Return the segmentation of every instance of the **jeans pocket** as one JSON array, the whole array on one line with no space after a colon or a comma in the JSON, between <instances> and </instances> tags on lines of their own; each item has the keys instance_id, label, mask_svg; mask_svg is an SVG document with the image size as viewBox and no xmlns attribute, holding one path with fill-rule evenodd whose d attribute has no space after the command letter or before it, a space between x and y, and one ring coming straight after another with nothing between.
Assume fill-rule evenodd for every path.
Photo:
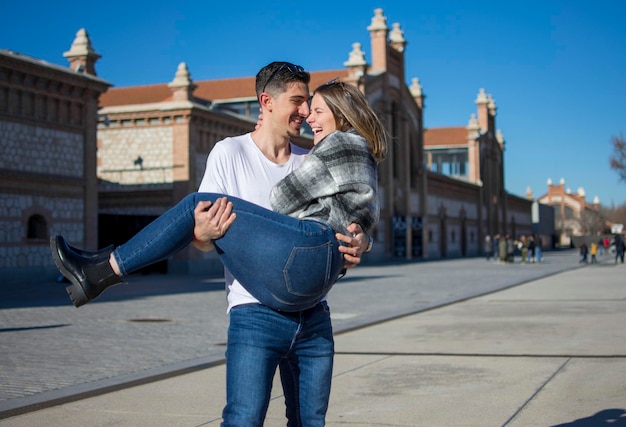
<instances>
[{"instance_id":1,"label":"jeans pocket","mask_svg":"<svg viewBox=\"0 0 626 427\"><path fill-rule=\"evenodd\" d=\"M297 247L293 248L283 270L287 291L289 295L299 298L307 298L323 296L328 291L331 284L331 272L333 257L333 245L330 243L325 243L321 245L313 247Z\"/></svg>"}]
</instances>

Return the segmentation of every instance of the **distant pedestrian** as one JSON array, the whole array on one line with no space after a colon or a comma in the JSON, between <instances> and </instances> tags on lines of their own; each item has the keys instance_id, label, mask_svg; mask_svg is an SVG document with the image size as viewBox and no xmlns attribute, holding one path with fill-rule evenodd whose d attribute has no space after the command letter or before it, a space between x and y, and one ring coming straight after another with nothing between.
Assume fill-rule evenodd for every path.
<instances>
[{"instance_id":1,"label":"distant pedestrian","mask_svg":"<svg viewBox=\"0 0 626 427\"><path fill-rule=\"evenodd\" d=\"M600 238L597 244L598 248L598 255L602 256L604 252L604 239L602 238Z\"/></svg>"},{"instance_id":2,"label":"distant pedestrian","mask_svg":"<svg viewBox=\"0 0 626 427\"><path fill-rule=\"evenodd\" d=\"M498 252L499 250L499 259L502 263L507 261L507 236L504 236L499 239Z\"/></svg>"},{"instance_id":3,"label":"distant pedestrian","mask_svg":"<svg viewBox=\"0 0 626 427\"><path fill-rule=\"evenodd\" d=\"M591 264L596 263L597 263L597 260L596 255L598 251L598 245L596 242L592 242L591 245L591 251L590 249L591 255Z\"/></svg>"},{"instance_id":4,"label":"distant pedestrian","mask_svg":"<svg viewBox=\"0 0 626 427\"><path fill-rule=\"evenodd\" d=\"M484 248L484 252L486 256L486 260L489 261L491 258L493 254L493 243L490 235L486 235L485 240Z\"/></svg>"},{"instance_id":5,"label":"distant pedestrian","mask_svg":"<svg viewBox=\"0 0 626 427\"><path fill-rule=\"evenodd\" d=\"M542 238L540 234L535 235L535 261L538 262L542 262Z\"/></svg>"},{"instance_id":6,"label":"distant pedestrian","mask_svg":"<svg viewBox=\"0 0 626 427\"><path fill-rule=\"evenodd\" d=\"M614 238L615 254L615 264L617 264L618 260L619 259L620 259L622 264L624 263L624 259L625 245L624 240L621 234L616 234Z\"/></svg>"},{"instance_id":7,"label":"distant pedestrian","mask_svg":"<svg viewBox=\"0 0 626 427\"><path fill-rule=\"evenodd\" d=\"M515 244L516 244L513 238L508 234L506 234L506 261L512 263L514 262Z\"/></svg>"},{"instance_id":8,"label":"distant pedestrian","mask_svg":"<svg viewBox=\"0 0 626 427\"><path fill-rule=\"evenodd\" d=\"M497 262L499 258L499 247L500 235L495 233L492 244L493 248L493 257Z\"/></svg>"},{"instance_id":9,"label":"distant pedestrian","mask_svg":"<svg viewBox=\"0 0 626 427\"><path fill-rule=\"evenodd\" d=\"M588 247L586 243L584 242L583 242L580 247L580 254L581 258L579 262L579 263L583 264L581 263L587 264L588 262Z\"/></svg>"},{"instance_id":10,"label":"distant pedestrian","mask_svg":"<svg viewBox=\"0 0 626 427\"><path fill-rule=\"evenodd\" d=\"M528 255L527 253L528 259L526 260L530 263L534 263L536 260L535 256L536 252L535 251L535 240L533 235L529 235L528 246Z\"/></svg>"},{"instance_id":11,"label":"distant pedestrian","mask_svg":"<svg viewBox=\"0 0 626 427\"><path fill-rule=\"evenodd\" d=\"M518 246L520 250L521 254L521 263L525 263L527 262L528 252L528 244L526 236L522 235L519 242Z\"/></svg>"}]
</instances>

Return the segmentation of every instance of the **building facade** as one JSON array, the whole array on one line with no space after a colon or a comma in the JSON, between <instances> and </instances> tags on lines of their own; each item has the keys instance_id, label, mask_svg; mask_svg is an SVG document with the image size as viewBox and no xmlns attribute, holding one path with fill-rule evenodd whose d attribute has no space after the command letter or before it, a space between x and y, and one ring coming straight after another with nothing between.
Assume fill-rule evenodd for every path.
<instances>
[{"instance_id":1,"label":"building facade","mask_svg":"<svg viewBox=\"0 0 626 427\"><path fill-rule=\"evenodd\" d=\"M550 206L554 208L554 217L555 245L562 247L568 247L573 245L573 240L576 237L587 236L595 236L605 234L608 232L606 223L600 213L600 201L596 196L591 204L586 201L586 194L584 188L579 188L577 192L573 193L565 184L563 177L558 184L553 184L552 180L548 179L547 183L548 191L537 199L539 203ZM529 197L532 197L532 193L529 188Z\"/></svg>"},{"instance_id":2,"label":"building facade","mask_svg":"<svg viewBox=\"0 0 626 427\"><path fill-rule=\"evenodd\" d=\"M470 233L461 232L465 226L458 230L463 238L457 252L464 256L468 243L473 251L476 244L475 237L483 242L485 236L504 235L508 233L514 238L532 234L531 202L525 199L508 193L505 187L504 173L505 169L504 162L505 141L501 130L496 127L496 118L497 108L493 96L481 88L475 101L477 112L471 114L467 126L428 128L424 129L424 148L427 170L468 183L467 191L475 190L476 207L470 209L472 222L478 227L471 229ZM462 214L456 216L458 224L466 224L468 210L464 207ZM429 195L433 193L433 187L428 187ZM441 216L446 208L442 205Z\"/></svg>"},{"instance_id":3,"label":"building facade","mask_svg":"<svg viewBox=\"0 0 626 427\"><path fill-rule=\"evenodd\" d=\"M363 261L397 259L412 260L481 255L485 234L531 234L531 201L507 193L504 186L503 138L495 126L495 102L481 90L476 101L478 112L463 131L463 147L455 146L456 139L445 142L445 132L440 133L442 145L429 144L437 130L424 128L423 112L425 97L417 77L406 85L405 60L407 43L399 24L388 25L382 9L376 9L367 28L371 53L368 59L359 42L352 44L342 68L311 72L311 89L337 77L356 86L363 92L389 132L391 141L387 158L379 167L380 221L372 232L376 242L373 250ZM97 175L98 219L99 226L87 230L85 226L73 234L56 226L47 231L62 232L71 242L89 246L95 238L87 233L98 230L98 246L120 244L187 194L197 189L203 174L207 156L216 142L224 138L254 130L259 110L253 77L203 81L194 81L186 64L181 62L169 83L109 89L99 97L99 110L91 116L93 133L97 132L97 149L90 152ZM214 254L188 249L169 260L162 270L191 272L222 271ZM294 142L305 147L312 146L312 135L306 131ZM447 173L440 165L449 164L457 165ZM70 63L73 67L89 70L88 64L80 66ZM77 77L97 79L93 76L83 73ZM457 151L444 153L443 148ZM464 157L450 157L461 153Z\"/></svg>"},{"instance_id":4,"label":"building facade","mask_svg":"<svg viewBox=\"0 0 626 427\"><path fill-rule=\"evenodd\" d=\"M66 56L71 67L63 67L7 50L0 50L0 272L3 283L33 279L49 273L53 265L49 249L49 236L53 233L62 233L74 242L90 248L97 248L98 206L96 167L96 128L99 96L111 85L95 75L95 63L99 55L93 51L85 31L81 29Z\"/></svg>"}]
</instances>

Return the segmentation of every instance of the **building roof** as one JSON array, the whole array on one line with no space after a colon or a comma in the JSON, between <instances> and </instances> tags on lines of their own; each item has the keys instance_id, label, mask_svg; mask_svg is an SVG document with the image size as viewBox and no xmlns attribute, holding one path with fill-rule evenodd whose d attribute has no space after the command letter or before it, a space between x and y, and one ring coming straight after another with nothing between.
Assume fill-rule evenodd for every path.
<instances>
[{"instance_id":1,"label":"building roof","mask_svg":"<svg viewBox=\"0 0 626 427\"><path fill-rule=\"evenodd\" d=\"M107 86L111 86L112 84L94 75L88 73L75 71L66 66L62 66L50 63L44 60L32 57L21 53L6 49L0 49L0 57L4 57L7 60L19 61L20 62L43 68L63 74L67 76L76 77L78 76L82 79L86 79L101 83Z\"/></svg>"},{"instance_id":2,"label":"building roof","mask_svg":"<svg viewBox=\"0 0 626 427\"><path fill-rule=\"evenodd\" d=\"M193 97L214 101L220 101L238 99L256 99L255 86L255 76L238 78L214 80L208 80L193 82L197 86L193 93ZM106 107L124 105L144 104L169 101L172 96L172 92L168 86L169 82L160 84L115 88L111 88L100 97L100 107ZM337 77L343 78L347 77L347 70L328 70L326 71L311 72L310 88L315 89L320 85Z\"/></svg>"},{"instance_id":3,"label":"building roof","mask_svg":"<svg viewBox=\"0 0 626 427\"><path fill-rule=\"evenodd\" d=\"M468 136L468 132L467 127L451 127L429 128L424 130L424 148L434 147L467 146L468 142L467 138Z\"/></svg>"}]
</instances>

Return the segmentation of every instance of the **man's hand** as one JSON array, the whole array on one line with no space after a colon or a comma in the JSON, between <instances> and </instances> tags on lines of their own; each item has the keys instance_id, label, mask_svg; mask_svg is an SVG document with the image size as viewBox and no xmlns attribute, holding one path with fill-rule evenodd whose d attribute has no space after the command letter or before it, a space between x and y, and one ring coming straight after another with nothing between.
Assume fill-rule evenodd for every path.
<instances>
[{"instance_id":1,"label":"man's hand","mask_svg":"<svg viewBox=\"0 0 626 427\"><path fill-rule=\"evenodd\" d=\"M352 223L346 228L352 235L344 235L336 232L336 237L340 242L345 242L348 246L339 245L339 251L343 253L346 262L344 266L346 268L352 268L357 266L361 261L361 255L367 247L369 242L369 238L358 224Z\"/></svg>"},{"instance_id":2,"label":"man's hand","mask_svg":"<svg viewBox=\"0 0 626 427\"><path fill-rule=\"evenodd\" d=\"M232 213L232 202L228 202L226 196L216 200L214 204L209 201L199 202L194 211L195 224L193 245L198 249L204 251L209 251L214 249L213 240L217 239L223 236L236 218L236 214Z\"/></svg>"}]
</instances>

